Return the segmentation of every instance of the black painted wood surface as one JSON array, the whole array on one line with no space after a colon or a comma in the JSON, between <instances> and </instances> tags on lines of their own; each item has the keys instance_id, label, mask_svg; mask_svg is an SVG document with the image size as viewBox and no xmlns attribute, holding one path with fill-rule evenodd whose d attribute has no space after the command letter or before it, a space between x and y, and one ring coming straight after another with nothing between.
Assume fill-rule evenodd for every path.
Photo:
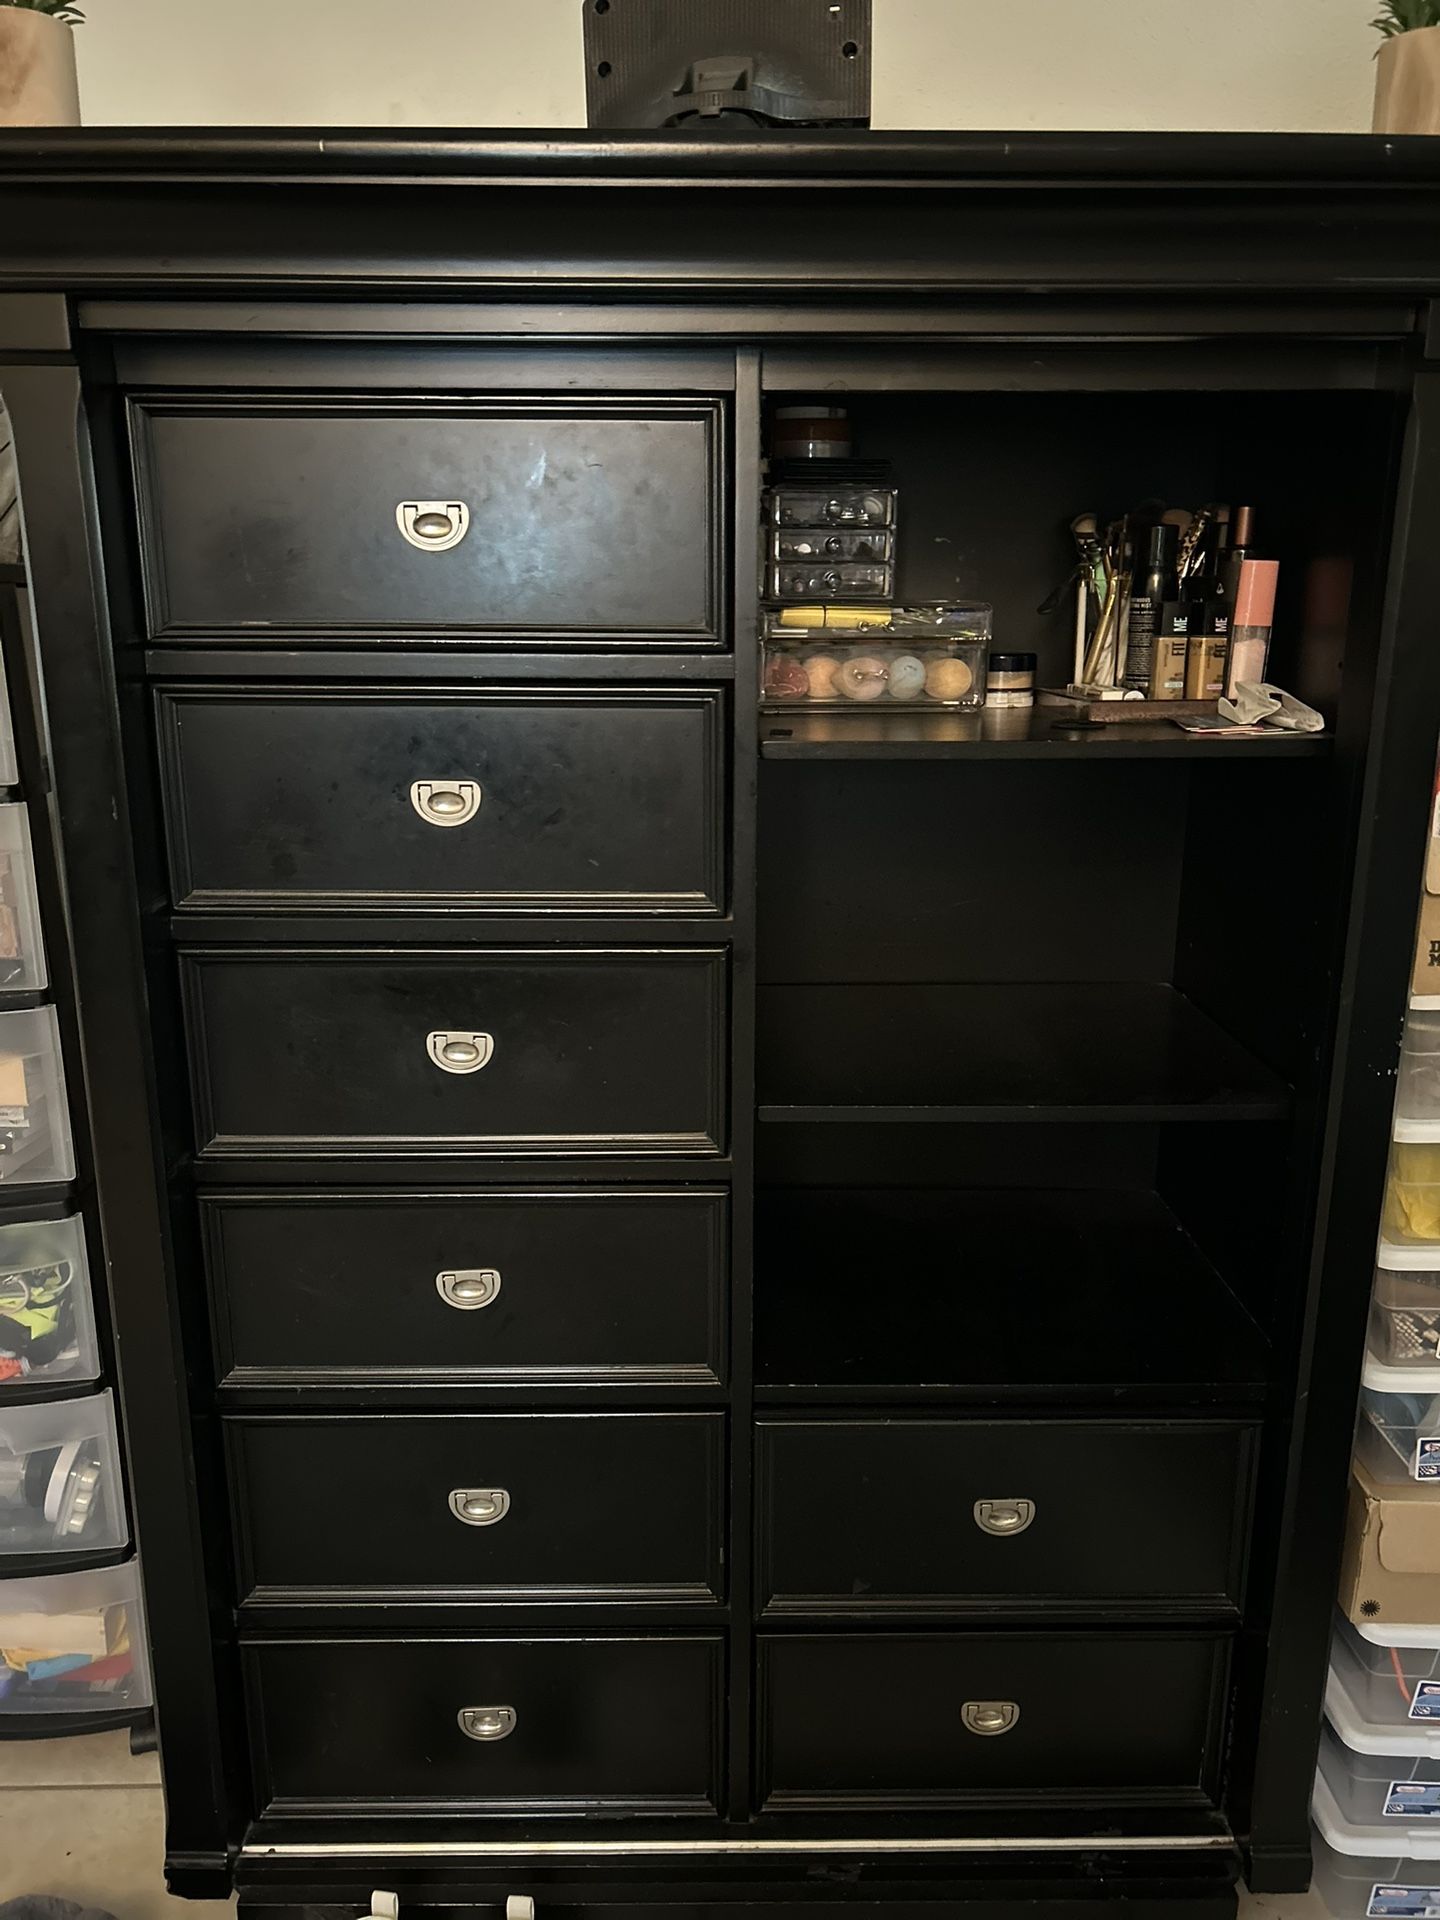
<instances>
[{"instance_id":1,"label":"black painted wood surface","mask_svg":"<svg viewBox=\"0 0 1440 1920\"><path fill-rule=\"evenodd\" d=\"M702 913L722 908L727 837L722 767L723 707L714 693L508 693L407 695L395 691L296 691L249 688L212 693L166 690L157 696L173 895L179 908L404 910L439 905L505 911ZM477 812L453 826L427 814L414 786L459 783L461 804L478 788Z\"/></svg>"}]
</instances>

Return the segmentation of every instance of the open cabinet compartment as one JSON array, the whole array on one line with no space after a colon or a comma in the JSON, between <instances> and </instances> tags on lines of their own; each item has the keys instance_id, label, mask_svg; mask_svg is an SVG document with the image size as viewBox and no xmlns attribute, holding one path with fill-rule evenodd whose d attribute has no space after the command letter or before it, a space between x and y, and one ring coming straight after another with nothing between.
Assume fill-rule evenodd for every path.
<instances>
[{"instance_id":1,"label":"open cabinet compartment","mask_svg":"<svg viewBox=\"0 0 1440 1920\"><path fill-rule=\"evenodd\" d=\"M1052 616L1035 609L1075 564L1067 523L1087 507L1109 518L1146 501L1252 503L1260 551L1282 560L1271 678L1323 711L1323 737L1201 741L1164 722L1072 729L1047 708L976 716L865 713L762 717L758 823L756 1376L760 1398L1136 1396L1236 1402L1263 1397L1304 1284L1317 1105L1326 1083L1348 852L1343 842L1349 743L1367 731L1399 422L1388 396L1361 392L1187 391L848 392L857 453L892 461L899 498L897 601L992 601L997 649L1036 653L1039 687L1071 678L1073 596Z\"/></svg>"}]
</instances>

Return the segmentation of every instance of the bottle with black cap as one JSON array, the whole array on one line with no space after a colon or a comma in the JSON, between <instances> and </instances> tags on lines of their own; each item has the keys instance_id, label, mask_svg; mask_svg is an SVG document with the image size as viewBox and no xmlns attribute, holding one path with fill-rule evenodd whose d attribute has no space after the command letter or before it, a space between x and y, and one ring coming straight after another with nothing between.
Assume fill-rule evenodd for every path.
<instances>
[{"instance_id":1,"label":"bottle with black cap","mask_svg":"<svg viewBox=\"0 0 1440 1920\"><path fill-rule=\"evenodd\" d=\"M1163 684L1162 622L1165 609L1179 600L1176 572L1177 529L1163 521L1149 528L1145 538L1143 563L1136 573L1129 605L1128 643L1123 684L1147 697L1157 697L1157 685Z\"/></svg>"},{"instance_id":2,"label":"bottle with black cap","mask_svg":"<svg viewBox=\"0 0 1440 1920\"><path fill-rule=\"evenodd\" d=\"M1232 607L1227 580L1229 513L1223 509L1223 518L1217 513L1216 537L1206 543L1199 565L1188 579L1189 633L1185 689L1187 700L1218 702L1226 687Z\"/></svg>"}]
</instances>

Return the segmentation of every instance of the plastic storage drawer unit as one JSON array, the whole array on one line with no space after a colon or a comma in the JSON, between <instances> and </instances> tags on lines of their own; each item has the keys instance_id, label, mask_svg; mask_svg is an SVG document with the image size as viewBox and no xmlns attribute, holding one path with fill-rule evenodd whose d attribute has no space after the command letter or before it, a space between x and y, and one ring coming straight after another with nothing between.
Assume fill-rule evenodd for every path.
<instances>
[{"instance_id":1,"label":"plastic storage drawer unit","mask_svg":"<svg viewBox=\"0 0 1440 1920\"><path fill-rule=\"evenodd\" d=\"M110 1551L125 1544L129 1534L120 1479L113 1402L109 1391L91 1397L26 1406L0 1407L0 1561L6 1555Z\"/></svg>"},{"instance_id":2,"label":"plastic storage drawer unit","mask_svg":"<svg viewBox=\"0 0 1440 1920\"><path fill-rule=\"evenodd\" d=\"M146 1707L152 1699L147 1645L141 1608L138 1566L134 1562L123 1566L43 1577L0 1581L0 1727L7 1717Z\"/></svg>"},{"instance_id":3,"label":"plastic storage drawer unit","mask_svg":"<svg viewBox=\"0 0 1440 1920\"><path fill-rule=\"evenodd\" d=\"M1433 1834L1422 1820L1418 1827L1397 1822L1393 1833L1353 1824L1346 1819L1322 1772L1317 1776L1312 1807L1315 1826L1313 1862L1315 1888L1334 1920L1426 1920L1440 1912L1440 1834Z\"/></svg>"},{"instance_id":4,"label":"plastic storage drawer unit","mask_svg":"<svg viewBox=\"0 0 1440 1920\"><path fill-rule=\"evenodd\" d=\"M45 986L47 975L38 911L28 812L21 804L0 804L0 991L35 991Z\"/></svg>"},{"instance_id":5,"label":"plastic storage drawer unit","mask_svg":"<svg viewBox=\"0 0 1440 1920\"><path fill-rule=\"evenodd\" d=\"M1396 1736L1395 1752L1423 1753L1440 1747L1440 1626L1414 1627L1381 1624L1358 1627L1344 1617L1337 1617L1331 1648L1331 1684L1344 1694L1352 1715L1374 1739ZM1344 1716L1331 1712L1331 1720L1341 1724Z\"/></svg>"},{"instance_id":6,"label":"plastic storage drawer unit","mask_svg":"<svg viewBox=\"0 0 1440 1920\"><path fill-rule=\"evenodd\" d=\"M1440 1836L1440 1748L1434 1755L1360 1752L1347 1745L1327 1720L1322 1732L1318 1769L1333 1796L1342 1819L1349 1826L1371 1828L1394 1844L1394 1833L1408 1824L1422 1824Z\"/></svg>"},{"instance_id":7,"label":"plastic storage drawer unit","mask_svg":"<svg viewBox=\"0 0 1440 1920\"><path fill-rule=\"evenodd\" d=\"M1385 1239L1408 1245L1431 1244L1440 1267L1440 1143L1397 1143L1392 1150L1384 1207L1383 1226Z\"/></svg>"},{"instance_id":8,"label":"plastic storage drawer unit","mask_svg":"<svg viewBox=\"0 0 1440 1920\"><path fill-rule=\"evenodd\" d=\"M771 521L773 525L806 528L868 528L893 526L896 518L896 490L888 488L841 487L828 489L778 487L770 493L768 502Z\"/></svg>"},{"instance_id":9,"label":"plastic storage drawer unit","mask_svg":"<svg viewBox=\"0 0 1440 1920\"><path fill-rule=\"evenodd\" d=\"M776 527L771 530L770 558L776 563L802 561L832 563L837 562L892 562L894 555L894 531L890 528L857 529Z\"/></svg>"},{"instance_id":10,"label":"plastic storage drawer unit","mask_svg":"<svg viewBox=\"0 0 1440 1920\"><path fill-rule=\"evenodd\" d=\"M12 716L8 691L2 666L0 669L0 787L14 787L19 777ZM3 421L3 408L0 408L0 421Z\"/></svg>"},{"instance_id":11,"label":"plastic storage drawer unit","mask_svg":"<svg viewBox=\"0 0 1440 1920\"><path fill-rule=\"evenodd\" d=\"M54 1009L44 1007L0 1013L0 1183L28 1184L63 1183L74 1178L73 1152Z\"/></svg>"},{"instance_id":12,"label":"plastic storage drawer unit","mask_svg":"<svg viewBox=\"0 0 1440 1920\"><path fill-rule=\"evenodd\" d=\"M34 1384L94 1381L100 1368L82 1220L74 1216L59 1220L18 1222L0 1227L0 1406L8 1389Z\"/></svg>"},{"instance_id":13,"label":"plastic storage drawer unit","mask_svg":"<svg viewBox=\"0 0 1440 1920\"><path fill-rule=\"evenodd\" d=\"M1440 1009L1412 1007L1407 1016L1403 1036L1395 1108L1397 1122L1440 1123ZM1397 1127L1397 1138L1404 1139L1403 1127Z\"/></svg>"},{"instance_id":14,"label":"plastic storage drawer unit","mask_svg":"<svg viewBox=\"0 0 1440 1920\"><path fill-rule=\"evenodd\" d=\"M1379 1246L1370 1318L1370 1348L1385 1365L1407 1367L1435 1365L1437 1386L1440 1390L1440 1246L1429 1248L1384 1241Z\"/></svg>"},{"instance_id":15,"label":"plastic storage drawer unit","mask_svg":"<svg viewBox=\"0 0 1440 1920\"><path fill-rule=\"evenodd\" d=\"M1357 1452L1378 1480L1392 1482L1402 1479L1440 1482L1440 1393L1392 1392L1366 1386L1361 1393L1362 1418L1357 1429Z\"/></svg>"},{"instance_id":16,"label":"plastic storage drawer unit","mask_svg":"<svg viewBox=\"0 0 1440 1920\"><path fill-rule=\"evenodd\" d=\"M795 602L845 600L888 601L893 596L894 570L889 564L879 564L802 560L778 563L771 569L768 590L773 600Z\"/></svg>"}]
</instances>

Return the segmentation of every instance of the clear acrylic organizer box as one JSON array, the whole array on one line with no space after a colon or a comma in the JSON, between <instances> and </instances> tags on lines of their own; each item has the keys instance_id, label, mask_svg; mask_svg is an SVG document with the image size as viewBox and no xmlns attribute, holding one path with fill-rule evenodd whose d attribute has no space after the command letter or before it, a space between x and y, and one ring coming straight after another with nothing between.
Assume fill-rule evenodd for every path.
<instances>
[{"instance_id":1,"label":"clear acrylic organizer box","mask_svg":"<svg viewBox=\"0 0 1440 1920\"><path fill-rule=\"evenodd\" d=\"M74 1177L74 1159L57 1023L53 1007L0 1012L0 1185L65 1183Z\"/></svg>"},{"instance_id":2,"label":"clear acrylic organizer box","mask_svg":"<svg viewBox=\"0 0 1440 1920\"><path fill-rule=\"evenodd\" d=\"M9 1390L35 1385L90 1382L99 1377L100 1363L83 1222L78 1215L61 1219L14 1222L0 1226L0 1409Z\"/></svg>"},{"instance_id":3,"label":"clear acrylic organizer box","mask_svg":"<svg viewBox=\"0 0 1440 1920\"><path fill-rule=\"evenodd\" d=\"M88 1396L33 1404L0 1404L0 1572L7 1556L110 1552L128 1543L128 1524L121 1476L113 1397L108 1391Z\"/></svg>"},{"instance_id":4,"label":"clear acrylic organizer box","mask_svg":"<svg viewBox=\"0 0 1440 1920\"><path fill-rule=\"evenodd\" d=\"M120 1566L81 1572L0 1580L0 1727L7 1718L116 1709L140 1709L152 1703L152 1689L137 1562Z\"/></svg>"}]
</instances>

